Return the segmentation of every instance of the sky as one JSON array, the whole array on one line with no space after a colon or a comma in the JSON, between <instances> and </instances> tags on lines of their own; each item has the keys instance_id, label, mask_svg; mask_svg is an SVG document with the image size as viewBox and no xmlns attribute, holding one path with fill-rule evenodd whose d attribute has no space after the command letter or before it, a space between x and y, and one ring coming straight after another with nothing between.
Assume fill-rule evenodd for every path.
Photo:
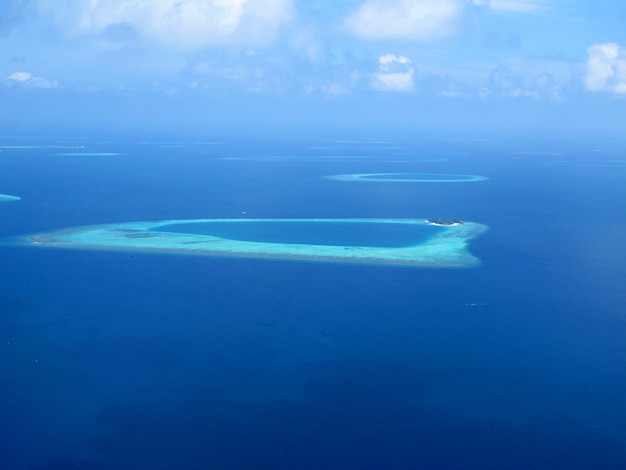
<instances>
[{"instance_id":1,"label":"sky","mask_svg":"<svg viewBox=\"0 0 626 470\"><path fill-rule=\"evenodd\" d=\"M210 129L299 128L401 129L579 133L584 131L626 135L626 3L622 0L0 0L0 125L12 132L105 129L132 132L163 131L201 133Z\"/></svg>"}]
</instances>

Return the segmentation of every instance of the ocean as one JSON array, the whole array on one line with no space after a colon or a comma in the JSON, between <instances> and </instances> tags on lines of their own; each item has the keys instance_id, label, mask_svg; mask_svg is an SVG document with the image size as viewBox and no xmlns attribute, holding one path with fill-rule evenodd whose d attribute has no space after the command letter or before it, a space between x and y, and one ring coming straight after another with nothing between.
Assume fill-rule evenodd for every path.
<instances>
[{"instance_id":1,"label":"ocean","mask_svg":"<svg viewBox=\"0 0 626 470\"><path fill-rule=\"evenodd\" d=\"M0 467L10 469L417 469L626 469L626 144L599 139L584 139L396 135L392 136L348 135L297 138L203 136L199 138L12 136L0 137L0 193L22 197L0 205ZM482 261L478 266L463 268L414 267L351 263L199 256L131 251L79 250L19 245L20 237L84 225L173 219L441 218L478 222L489 230L469 242L468 250ZM328 176L380 173L485 176L485 180L449 182L341 181Z\"/></svg>"}]
</instances>

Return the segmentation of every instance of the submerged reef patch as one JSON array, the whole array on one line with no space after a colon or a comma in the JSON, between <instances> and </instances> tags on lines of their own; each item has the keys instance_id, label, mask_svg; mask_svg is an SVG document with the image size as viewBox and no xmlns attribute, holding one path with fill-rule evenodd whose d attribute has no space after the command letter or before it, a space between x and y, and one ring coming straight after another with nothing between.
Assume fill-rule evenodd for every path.
<instances>
[{"instance_id":1,"label":"submerged reef patch","mask_svg":"<svg viewBox=\"0 0 626 470\"><path fill-rule=\"evenodd\" d=\"M219 157L223 160L233 160L273 162L312 162L323 161L325 162L358 161L397 163L429 163L445 161L445 158L417 158L417 159L402 155L383 157L374 155L301 155L299 156L239 156Z\"/></svg>"},{"instance_id":2,"label":"submerged reef patch","mask_svg":"<svg viewBox=\"0 0 626 470\"><path fill-rule=\"evenodd\" d=\"M326 178L340 181L359 182L409 182L432 183L443 183L472 182L489 180L486 176L454 174L423 173L376 173L372 174L352 174L334 175L326 176Z\"/></svg>"},{"instance_id":3,"label":"submerged reef patch","mask_svg":"<svg viewBox=\"0 0 626 470\"><path fill-rule=\"evenodd\" d=\"M21 199L20 197L16 196L8 195L4 194L0 194L0 202L4 202L17 201Z\"/></svg>"},{"instance_id":4,"label":"submerged reef patch","mask_svg":"<svg viewBox=\"0 0 626 470\"><path fill-rule=\"evenodd\" d=\"M133 222L71 228L54 232L23 237L17 244L36 246L101 250L126 250L216 256L250 257L261 258L419 266L444 267L472 266L478 264L478 260L467 249L468 241L486 230L486 226L471 222L446 225L433 223L423 219L377 219L207 219L169 220L149 222Z\"/></svg>"},{"instance_id":5,"label":"submerged reef patch","mask_svg":"<svg viewBox=\"0 0 626 470\"><path fill-rule=\"evenodd\" d=\"M58 153L55 155L60 156L72 156L85 157L108 156L117 156L122 155L122 153L110 152L69 152L67 153Z\"/></svg>"},{"instance_id":6,"label":"submerged reef patch","mask_svg":"<svg viewBox=\"0 0 626 470\"><path fill-rule=\"evenodd\" d=\"M0 149L20 150L39 149L44 149L48 148L53 149L77 149L84 148L84 146L76 145L0 145Z\"/></svg>"},{"instance_id":7,"label":"submerged reef patch","mask_svg":"<svg viewBox=\"0 0 626 470\"><path fill-rule=\"evenodd\" d=\"M622 168L626 167L626 160L560 160L551 162L552 164L566 166L596 167L607 167Z\"/></svg>"}]
</instances>

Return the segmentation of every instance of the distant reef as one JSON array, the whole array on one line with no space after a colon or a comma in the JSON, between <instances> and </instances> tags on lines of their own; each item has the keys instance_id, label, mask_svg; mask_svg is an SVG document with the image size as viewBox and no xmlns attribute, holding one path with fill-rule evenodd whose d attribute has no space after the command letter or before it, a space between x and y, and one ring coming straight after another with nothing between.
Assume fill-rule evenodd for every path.
<instances>
[{"instance_id":1,"label":"distant reef","mask_svg":"<svg viewBox=\"0 0 626 470\"><path fill-rule=\"evenodd\" d=\"M0 194L0 202L18 201L18 200L22 199L20 197L9 195L4 194Z\"/></svg>"}]
</instances>

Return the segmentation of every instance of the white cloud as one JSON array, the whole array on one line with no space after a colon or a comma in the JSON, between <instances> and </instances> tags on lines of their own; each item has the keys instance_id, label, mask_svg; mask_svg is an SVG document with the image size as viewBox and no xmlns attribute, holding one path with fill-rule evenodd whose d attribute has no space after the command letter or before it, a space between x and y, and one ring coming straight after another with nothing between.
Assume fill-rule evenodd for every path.
<instances>
[{"instance_id":1,"label":"white cloud","mask_svg":"<svg viewBox=\"0 0 626 470\"><path fill-rule=\"evenodd\" d=\"M375 89L381 91L411 91L414 86L414 69L411 64L411 60L404 56L398 56L391 54L379 56L378 71L372 75L371 86Z\"/></svg>"},{"instance_id":2,"label":"white cloud","mask_svg":"<svg viewBox=\"0 0 626 470\"><path fill-rule=\"evenodd\" d=\"M38 88L58 88L58 82L49 80L45 78L41 77L35 77L29 72L21 71L17 71L10 74L6 79L10 83L33 87Z\"/></svg>"},{"instance_id":3,"label":"white cloud","mask_svg":"<svg viewBox=\"0 0 626 470\"><path fill-rule=\"evenodd\" d=\"M7 79L12 80L18 82L24 82L29 80L32 78L32 74L28 72L18 71L17 72L13 72Z\"/></svg>"},{"instance_id":4,"label":"white cloud","mask_svg":"<svg viewBox=\"0 0 626 470\"><path fill-rule=\"evenodd\" d=\"M497 13L534 13L545 9L550 0L365 0L345 22L344 26L347 31L357 36L368 39L407 39L424 40L448 36L456 32L463 14L467 8L476 7L485 7Z\"/></svg>"},{"instance_id":5,"label":"white cloud","mask_svg":"<svg viewBox=\"0 0 626 470\"><path fill-rule=\"evenodd\" d=\"M379 63L382 69L389 69L393 64L397 64L410 65L411 61L407 57L401 56L397 56L392 54L388 54L379 57Z\"/></svg>"},{"instance_id":6,"label":"white cloud","mask_svg":"<svg viewBox=\"0 0 626 470\"><path fill-rule=\"evenodd\" d=\"M369 39L427 39L446 36L456 31L457 21L465 2L464 0L368 0L359 7L345 22L345 28L351 33L357 36Z\"/></svg>"},{"instance_id":7,"label":"white cloud","mask_svg":"<svg viewBox=\"0 0 626 470\"><path fill-rule=\"evenodd\" d=\"M70 36L90 35L107 39L114 33L115 39L122 33L123 38L133 38L136 32L139 37L155 40L164 43L187 47L197 47L230 42L253 42L264 41L271 37L278 27L292 17L292 0L94 0L87 1L65 0L35 0L40 18L51 19L61 30Z\"/></svg>"},{"instance_id":8,"label":"white cloud","mask_svg":"<svg viewBox=\"0 0 626 470\"><path fill-rule=\"evenodd\" d=\"M584 82L587 89L591 91L604 91L622 94L626 94L626 49L615 43L605 43L592 46L587 49L588 57Z\"/></svg>"}]
</instances>

